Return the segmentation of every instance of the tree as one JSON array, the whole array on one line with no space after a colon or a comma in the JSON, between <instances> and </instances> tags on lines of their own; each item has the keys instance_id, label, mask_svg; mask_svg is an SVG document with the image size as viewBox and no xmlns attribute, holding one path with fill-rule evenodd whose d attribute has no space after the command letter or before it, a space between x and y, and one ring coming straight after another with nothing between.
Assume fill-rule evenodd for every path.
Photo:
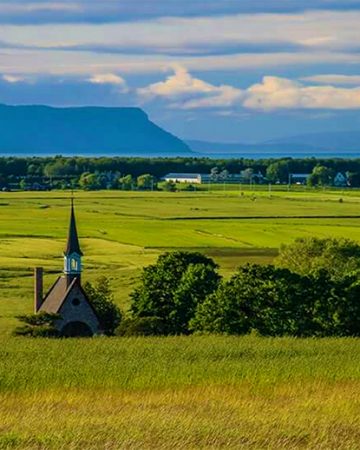
<instances>
[{"instance_id":1,"label":"tree","mask_svg":"<svg viewBox=\"0 0 360 450\"><path fill-rule=\"evenodd\" d=\"M360 246L357 242L344 238L340 239L330 238L326 239L316 238L298 238L292 244L281 246L279 255L275 261L276 266L286 268L296 273L303 275L313 275L322 270L326 270L332 279L342 279L352 273L360 270Z\"/></svg>"},{"instance_id":2,"label":"tree","mask_svg":"<svg viewBox=\"0 0 360 450\"><path fill-rule=\"evenodd\" d=\"M253 329L264 335L272 336L293 335L306 335L312 320L307 311L306 303L303 298L310 286L310 281L285 269L278 269L273 266L262 266L254 264L250 264L240 268L230 280L222 283L217 291L211 295L198 305L194 318L190 323L190 328L195 331L232 334L245 334Z\"/></svg>"},{"instance_id":3,"label":"tree","mask_svg":"<svg viewBox=\"0 0 360 450\"><path fill-rule=\"evenodd\" d=\"M170 180L163 183L162 188L164 191L169 192L175 192L176 190L176 184L171 180Z\"/></svg>"},{"instance_id":4,"label":"tree","mask_svg":"<svg viewBox=\"0 0 360 450\"><path fill-rule=\"evenodd\" d=\"M131 176L130 174L120 178L119 181L120 188L124 190L132 190L134 185L134 181L132 175Z\"/></svg>"},{"instance_id":5,"label":"tree","mask_svg":"<svg viewBox=\"0 0 360 450\"><path fill-rule=\"evenodd\" d=\"M76 160L75 158L71 158L55 157L52 161L45 165L44 172L45 176L50 178L55 177L59 177L73 175L77 173Z\"/></svg>"},{"instance_id":6,"label":"tree","mask_svg":"<svg viewBox=\"0 0 360 450\"><path fill-rule=\"evenodd\" d=\"M19 187L21 190L25 190L27 185L26 181L25 179L21 179L21 181L19 183Z\"/></svg>"},{"instance_id":7,"label":"tree","mask_svg":"<svg viewBox=\"0 0 360 450\"><path fill-rule=\"evenodd\" d=\"M331 169L325 166L317 164L314 168L312 172L311 182L321 186L328 186L333 184L334 174L335 176L333 169Z\"/></svg>"},{"instance_id":8,"label":"tree","mask_svg":"<svg viewBox=\"0 0 360 450\"><path fill-rule=\"evenodd\" d=\"M251 183L253 175L254 175L254 170L252 168L248 168L242 171L241 172L241 176L244 181L244 182Z\"/></svg>"},{"instance_id":9,"label":"tree","mask_svg":"<svg viewBox=\"0 0 360 450\"><path fill-rule=\"evenodd\" d=\"M166 253L160 256L156 263L143 269L140 284L131 295L131 311L134 317L156 317L162 320L166 327L165 334L180 334L189 332L188 323L193 316L197 305L216 289L220 279L216 265L213 260L199 253L194 253L178 251L173 253Z\"/></svg>"},{"instance_id":10,"label":"tree","mask_svg":"<svg viewBox=\"0 0 360 450\"><path fill-rule=\"evenodd\" d=\"M360 172L348 172L347 175L348 182L350 187L359 187L360 185Z\"/></svg>"},{"instance_id":11,"label":"tree","mask_svg":"<svg viewBox=\"0 0 360 450\"><path fill-rule=\"evenodd\" d=\"M289 177L288 161L279 161L277 162L272 163L267 167L266 172L266 176L267 180L274 183L277 182L287 182Z\"/></svg>"},{"instance_id":12,"label":"tree","mask_svg":"<svg viewBox=\"0 0 360 450\"><path fill-rule=\"evenodd\" d=\"M314 174L313 173L309 175L306 181L307 186L312 187L313 187L317 186L318 182L318 177Z\"/></svg>"},{"instance_id":13,"label":"tree","mask_svg":"<svg viewBox=\"0 0 360 450\"><path fill-rule=\"evenodd\" d=\"M93 173L84 172L81 176L79 180L79 185L82 189L90 191L93 190L97 190L101 188L101 184L97 175Z\"/></svg>"},{"instance_id":14,"label":"tree","mask_svg":"<svg viewBox=\"0 0 360 450\"><path fill-rule=\"evenodd\" d=\"M225 169L224 171L223 169L219 175L219 180L221 180L223 182L227 181L229 177L229 171Z\"/></svg>"},{"instance_id":15,"label":"tree","mask_svg":"<svg viewBox=\"0 0 360 450\"><path fill-rule=\"evenodd\" d=\"M154 178L152 175L148 174L143 174L145 175L140 175L137 179L137 185L139 189L145 190L149 190L154 188Z\"/></svg>"},{"instance_id":16,"label":"tree","mask_svg":"<svg viewBox=\"0 0 360 450\"><path fill-rule=\"evenodd\" d=\"M219 178L219 168L217 167L212 167L210 171L210 180L213 182L217 182Z\"/></svg>"},{"instance_id":17,"label":"tree","mask_svg":"<svg viewBox=\"0 0 360 450\"><path fill-rule=\"evenodd\" d=\"M338 334L344 336L353 336L360 337L360 279L356 276L350 276L344 279L337 290L343 294L340 297L341 301L338 304L335 318L336 317L338 320Z\"/></svg>"},{"instance_id":18,"label":"tree","mask_svg":"<svg viewBox=\"0 0 360 450\"><path fill-rule=\"evenodd\" d=\"M95 310L100 322L101 329L103 330L106 335L113 335L116 329L120 324L122 317L121 311L114 302L112 290L111 291L109 280L105 277L99 277L94 284L89 282L85 282L84 289L91 304Z\"/></svg>"}]
</instances>

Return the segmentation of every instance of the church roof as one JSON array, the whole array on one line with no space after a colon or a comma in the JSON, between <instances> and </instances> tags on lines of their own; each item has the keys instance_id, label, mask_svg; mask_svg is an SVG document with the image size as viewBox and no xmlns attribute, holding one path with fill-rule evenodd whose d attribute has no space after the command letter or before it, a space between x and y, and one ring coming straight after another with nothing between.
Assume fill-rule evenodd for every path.
<instances>
[{"instance_id":1,"label":"church roof","mask_svg":"<svg viewBox=\"0 0 360 450\"><path fill-rule=\"evenodd\" d=\"M86 293L79 282L79 278L74 278L70 284L71 285L67 285L67 281L66 276L60 276L53 285L47 294L39 310L40 313L41 311L54 314L58 314L69 295L74 288L79 288L85 298L93 311L97 318L97 314L88 298Z\"/></svg>"},{"instance_id":2,"label":"church roof","mask_svg":"<svg viewBox=\"0 0 360 450\"><path fill-rule=\"evenodd\" d=\"M75 277L69 286L67 286L67 278L63 276L58 278L46 296L40 308L40 311L44 311L50 313L57 314L60 310L62 305L76 282L77 279Z\"/></svg>"},{"instance_id":3,"label":"church roof","mask_svg":"<svg viewBox=\"0 0 360 450\"><path fill-rule=\"evenodd\" d=\"M68 236L67 245L65 250L64 255L67 256L71 255L72 253L76 253L81 256L83 255L82 250L81 252L79 241L76 224L74 208L73 199L71 202L71 212L69 229Z\"/></svg>"}]
</instances>

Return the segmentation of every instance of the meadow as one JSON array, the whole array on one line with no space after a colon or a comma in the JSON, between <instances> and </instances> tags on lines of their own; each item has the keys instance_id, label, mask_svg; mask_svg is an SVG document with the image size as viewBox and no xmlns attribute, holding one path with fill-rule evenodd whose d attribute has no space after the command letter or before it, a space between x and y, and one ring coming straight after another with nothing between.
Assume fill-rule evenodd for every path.
<instances>
[{"instance_id":1,"label":"meadow","mask_svg":"<svg viewBox=\"0 0 360 450\"><path fill-rule=\"evenodd\" d=\"M301 340L289 339L267 339L250 336L242 337L197 337L106 339L56 341L1 338L0 343L0 448L39 449L185 449L213 448L290 449L357 449L360 437L360 371L358 363L360 352L358 341L350 339Z\"/></svg>"},{"instance_id":2,"label":"meadow","mask_svg":"<svg viewBox=\"0 0 360 450\"><path fill-rule=\"evenodd\" d=\"M33 266L43 266L46 272L45 283L48 288L62 269L62 251L66 241L70 202L68 193L0 192L0 448L88 449L149 448L314 448L359 449L360 370L357 362L360 356L359 340L353 339L321 339L317 340L267 339L254 336L238 338L207 336L126 339L122 338L55 341L11 337L11 331L17 323L16 315L32 311ZM257 186L254 190L228 187L224 189L172 193L107 191L75 194L78 227L84 254L84 279L93 280L101 274L110 277L116 301L125 311L129 305L129 297L142 267L155 261L160 252L176 249L199 250L214 258L226 278L241 264L248 262L269 263L274 259L281 244L291 242L298 236L347 237L360 241L360 191L306 190L302 188L268 191Z\"/></svg>"}]
</instances>

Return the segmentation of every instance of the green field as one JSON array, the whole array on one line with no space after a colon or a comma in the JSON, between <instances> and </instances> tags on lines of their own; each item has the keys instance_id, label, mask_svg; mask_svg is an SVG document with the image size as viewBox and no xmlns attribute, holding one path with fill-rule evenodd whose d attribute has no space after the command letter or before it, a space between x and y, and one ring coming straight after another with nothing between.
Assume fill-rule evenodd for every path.
<instances>
[{"instance_id":1,"label":"green field","mask_svg":"<svg viewBox=\"0 0 360 450\"><path fill-rule=\"evenodd\" d=\"M76 194L76 207L79 232L84 253L85 278L92 280L101 273L111 277L117 301L125 310L128 303L128 294L133 287L141 267L154 261L161 252L177 248L202 251L211 256L219 263L223 274L227 277L239 265L245 262L271 262L281 244L290 242L299 236L339 237L344 236L360 240L360 191L274 192L270 195L267 191L246 192L241 196L238 190L224 192L162 193L100 192L86 193L80 192ZM46 270L46 285L50 286L55 276L62 268L62 251L66 241L69 212L69 194L58 192L46 193L0 193L0 287L2 295L0 302L0 325L3 331L16 313L31 311L32 305L32 268L41 264Z\"/></svg>"},{"instance_id":2,"label":"green field","mask_svg":"<svg viewBox=\"0 0 360 450\"><path fill-rule=\"evenodd\" d=\"M308 340L208 337L153 339L96 338L92 340L52 341L14 338L9 335L17 322L15 316L32 310L33 267L42 265L46 272L45 283L48 288L62 269L62 253L66 240L69 215L69 194L61 192L41 193L0 193L0 448L112 449L123 448L334 448L359 449L360 435L359 411L360 401L359 341L355 339L339 340ZM111 279L116 301L125 311L129 303L129 297L142 267L155 261L160 252L175 249L199 250L214 258L219 263L223 276L228 277L241 264L248 262L270 263L274 258L281 244L291 242L298 236L347 237L360 241L360 191L350 191L267 191L257 187L256 191L233 189L201 192L153 193L108 191L76 194L76 210L79 232L84 253L84 279L94 280L98 275L106 275Z\"/></svg>"}]
</instances>

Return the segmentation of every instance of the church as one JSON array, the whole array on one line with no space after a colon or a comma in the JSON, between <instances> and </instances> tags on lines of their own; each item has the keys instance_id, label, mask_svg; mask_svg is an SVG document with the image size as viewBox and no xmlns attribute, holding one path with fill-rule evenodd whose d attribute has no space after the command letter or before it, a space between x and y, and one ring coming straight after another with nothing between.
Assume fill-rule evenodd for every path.
<instances>
[{"instance_id":1,"label":"church","mask_svg":"<svg viewBox=\"0 0 360 450\"><path fill-rule=\"evenodd\" d=\"M58 278L45 296L43 296L43 268L35 268L34 306L35 313L46 312L60 315L61 319L57 321L55 325L62 337L90 336L101 334L100 323L96 313L91 304L81 284L82 262L82 258L83 254L81 250L77 230L73 199L71 205L70 221L67 244L64 254L64 264L63 275Z\"/></svg>"}]
</instances>

